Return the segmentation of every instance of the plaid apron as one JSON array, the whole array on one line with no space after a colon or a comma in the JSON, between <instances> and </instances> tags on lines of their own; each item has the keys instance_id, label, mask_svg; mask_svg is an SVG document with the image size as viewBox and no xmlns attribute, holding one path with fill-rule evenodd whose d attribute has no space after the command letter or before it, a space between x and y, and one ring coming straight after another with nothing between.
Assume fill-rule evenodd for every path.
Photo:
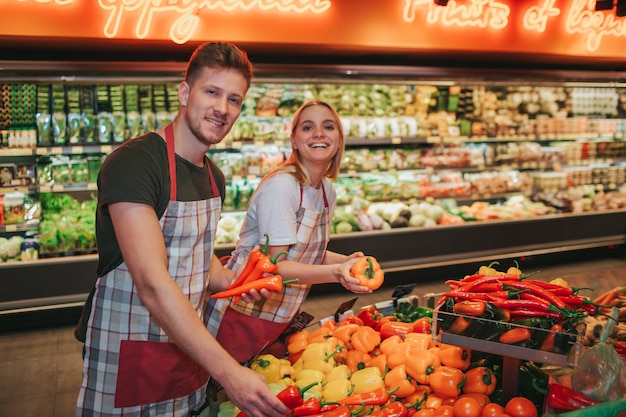
<instances>
[{"instance_id":1,"label":"plaid apron","mask_svg":"<svg viewBox=\"0 0 626 417\"><path fill-rule=\"evenodd\" d=\"M221 345L237 360L242 362L257 354L266 343L275 341L286 328L291 320L296 316L310 289L310 285L298 284L290 284L285 286L283 293L274 293L268 298L248 304L243 301L234 306L231 299L210 299L205 312L205 324ZM300 186L300 206L296 214L297 224L297 243L288 249L288 259L307 264L318 264L322 262L326 250L330 232L330 220L329 206L323 184L322 187L324 206L320 212L302 207L303 190ZM232 257L226 267L235 270L247 261L247 256ZM276 350L275 354L279 355L282 353Z\"/></svg>"},{"instance_id":2,"label":"plaid apron","mask_svg":"<svg viewBox=\"0 0 626 417\"><path fill-rule=\"evenodd\" d=\"M208 374L198 366L173 343L154 320L139 298L126 264L122 263L119 267L97 280L92 310L90 315L83 372L83 381L78 401L77 416L185 416L202 404ZM172 128L170 124L166 129L166 137L171 187L169 204L160 221L166 245L169 264L169 272L201 317L214 243L213 239L221 212L221 199L210 169L209 173L215 197L207 200L184 202L176 201L176 168Z\"/></svg>"}]
</instances>

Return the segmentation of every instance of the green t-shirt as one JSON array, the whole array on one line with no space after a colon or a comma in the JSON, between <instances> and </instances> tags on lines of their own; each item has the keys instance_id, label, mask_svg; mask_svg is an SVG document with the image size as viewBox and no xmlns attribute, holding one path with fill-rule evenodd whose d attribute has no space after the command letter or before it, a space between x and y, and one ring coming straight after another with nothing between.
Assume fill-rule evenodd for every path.
<instances>
[{"instance_id":1,"label":"green t-shirt","mask_svg":"<svg viewBox=\"0 0 626 417\"><path fill-rule=\"evenodd\" d=\"M117 202L130 202L146 204L154 208L158 218L162 216L169 202L170 184L166 145L164 139L155 133L150 133L127 141L109 155L104 162L98 176L98 206L96 216L96 231L99 259L96 275L102 276L119 266L123 261L108 209L109 204ZM176 155L177 201L195 201L208 199L214 197L207 167L201 168ZM210 167L223 200L225 193L225 180L223 172L207 157L206 162Z\"/></svg>"}]
</instances>

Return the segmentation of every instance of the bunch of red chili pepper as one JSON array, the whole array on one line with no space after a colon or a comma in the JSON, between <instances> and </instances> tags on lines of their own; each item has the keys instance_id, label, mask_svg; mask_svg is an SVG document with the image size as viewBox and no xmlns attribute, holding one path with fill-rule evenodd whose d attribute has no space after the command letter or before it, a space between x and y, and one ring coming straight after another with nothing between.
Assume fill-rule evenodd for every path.
<instances>
[{"instance_id":1,"label":"bunch of red chili pepper","mask_svg":"<svg viewBox=\"0 0 626 417\"><path fill-rule=\"evenodd\" d=\"M537 280L525 279L531 275L520 275L503 273L498 275L475 274L467 276L458 281L446 281L452 290L445 293L439 301L440 305L450 298L458 302L471 302L476 304L468 304L464 311L455 311L459 314L478 315L474 314L468 314L469 307L476 308L488 303L509 311L511 315L511 320L532 317L567 318L579 318L587 314L596 314L600 306L588 298L577 294L583 288L574 288Z\"/></svg>"},{"instance_id":2,"label":"bunch of red chili pepper","mask_svg":"<svg viewBox=\"0 0 626 417\"><path fill-rule=\"evenodd\" d=\"M264 276L266 274L274 274L278 270L277 259L288 252L282 251L273 256L268 255L269 237L266 232L264 235L266 239L264 246L257 248L251 252L242 272L235 281L228 286L226 290L211 295L211 298L225 298L232 297L235 304L241 300L241 295L248 292L252 289L259 291L263 288L273 292L282 292L285 284L296 282L297 280L284 281L280 275Z\"/></svg>"},{"instance_id":3,"label":"bunch of red chili pepper","mask_svg":"<svg viewBox=\"0 0 626 417\"><path fill-rule=\"evenodd\" d=\"M570 340L565 340L584 319L586 315L600 314L598 309L602 307L588 298L577 294L583 288L573 288L553 283L527 279L532 274L524 275L517 269L512 271L502 272L478 273L467 276L460 280L450 280L445 282L451 287L441 298L438 303L440 311L457 315L442 322L442 329L449 332L509 344L520 344L546 351L562 352ZM486 319L515 324L520 326L498 327L498 331L488 333L489 327L479 319ZM533 333L532 328L540 328L545 331Z\"/></svg>"}]
</instances>

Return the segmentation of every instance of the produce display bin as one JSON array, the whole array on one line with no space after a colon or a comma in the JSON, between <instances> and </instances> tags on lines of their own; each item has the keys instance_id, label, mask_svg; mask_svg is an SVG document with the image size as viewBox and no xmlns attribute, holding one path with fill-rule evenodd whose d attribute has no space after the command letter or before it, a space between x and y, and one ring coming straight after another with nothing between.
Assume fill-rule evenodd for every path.
<instances>
[{"instance_id":1,"label":"produce display bin","mask_svg":"<svg viewBox=\"0 0 626 417\"><path fill-rule=\"evenodd\" d=\"M582 341L585 331L585 325L583 320L576 328L574 332L557 332L547 329L524 326L507 322L492 320L441 311L438 306L434 311L432 333L434 339L442 343L449 344L491 354L503 356L503 378L502 383L503 397L506 402L517 395L518 391L519 369L521 360L533 361L540 364L547 364L565 367L575 367L578 363L582 346ZM527 331L530 336L527 340L532 342L533 347L523 345L522 343L516 344L503 343L499 341L501 335L510 330L521 331ZM459 333L449 332L450 326L456 319L465 320L468 324L464 331ZM548 338L554 338L554 349L550 351L535 348Z\"/></svg>"}]
</instances>

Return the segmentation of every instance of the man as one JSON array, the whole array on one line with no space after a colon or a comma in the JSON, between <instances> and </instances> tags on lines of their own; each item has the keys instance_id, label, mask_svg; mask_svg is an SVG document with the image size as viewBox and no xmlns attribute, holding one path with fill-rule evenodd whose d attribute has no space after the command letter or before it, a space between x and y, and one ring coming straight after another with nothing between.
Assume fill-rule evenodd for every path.
<instances>
[{"instance_id":1,"label":"man","mask_svg":"<svg viewBox=\"0 0 626 417\"><path fill-rule=\"evenodd\" d=\"M96 223L99 258L98 275L86 330L82 388L78 397L77 416L186 416L204 402L204 389L209 374L223 386L226 394L248 417L283 416L289 411L270 391L263 377L235 361L206 330L201 317L208 290L221 291L233 278L233 272L223 268L213 251L215 232L220 215L225 183L223 174L206 156L207 151L225 137L238 117L252 78L252 67L245 53L229 43L208 43L199 47L192 55L178 93L180 108L174 121L164 129L129 140L108 156L98 177L98 204Z\"/></svg>"}]
</instances>

